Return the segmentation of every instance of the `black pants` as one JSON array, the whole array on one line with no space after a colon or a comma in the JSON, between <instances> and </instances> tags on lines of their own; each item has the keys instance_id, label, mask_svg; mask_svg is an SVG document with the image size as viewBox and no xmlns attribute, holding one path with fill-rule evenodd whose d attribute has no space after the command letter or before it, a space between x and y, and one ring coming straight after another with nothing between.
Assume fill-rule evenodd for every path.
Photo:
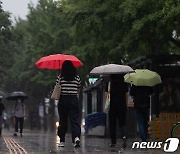
<instances>
[{"instance_id":1,"label":"black pants","mask_svg":"<svg viewBox=\"0 0 180 154\"><path fill-rule=\"evenodd\" d=\"M109 126L111 141L112 144L116 144L116 128L117 121L118 119L118 123L121 131L121 137L127 136L126 135L125 129L126 121L126 111L115 110L111 110L110 108L109 113Z\"/></svg>"},{"instance_id":2,"label":"black pants","mask_svg":"<svg viewBox=\"0 0 180 154\"><path fill-rule=\"evenodd\" d=\"M18 132L18 128L20 125L20 133L24 132L23 131L24 118L23 117L19 118L20 117L15 117L15 132Z\"/></svg>"},{"instance_id":3,"label":"black pants","mask_svg":"<svg viewBox=\"0 0 180 154\"><path fill-rule=\"evenodd\" d=\"M78 100L77 96L69 95L61 95L58 106L59 118L59 122L58 135L60 138L60 142L65 142L65 136L68 129L68 118L69 116L71 127L72 137L72 141L74 144L74 139L77 137L81 138L80 137L81 133L80 120L80 116Z\"/></svg>"}]
</instances>

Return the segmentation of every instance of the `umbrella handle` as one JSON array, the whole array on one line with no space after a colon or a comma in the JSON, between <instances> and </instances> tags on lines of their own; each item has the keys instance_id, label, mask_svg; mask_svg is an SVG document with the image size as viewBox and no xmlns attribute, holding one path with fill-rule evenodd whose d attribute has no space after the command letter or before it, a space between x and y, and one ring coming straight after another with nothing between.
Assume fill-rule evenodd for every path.
<instances>
[{"instance_id":1,"label":"umbrella handle","mask_svg":"<svg viewBox=\"0 0 180 154\"><path fill-rule=\"evenodd\" d=\"M150 94L150 103L149 116L149 121L153 120L152 119L152 96Z\"/></svg>"},{"instance_id":2,"label":"umbrella handle","mask_svg":"<svg viewBox=\"0 0 180 154\"><path fill-rule=\"evenodd\" d=\"M59 76L60 74L60 60L58 60L59 66Z\"/></svg>"}]
</instances>

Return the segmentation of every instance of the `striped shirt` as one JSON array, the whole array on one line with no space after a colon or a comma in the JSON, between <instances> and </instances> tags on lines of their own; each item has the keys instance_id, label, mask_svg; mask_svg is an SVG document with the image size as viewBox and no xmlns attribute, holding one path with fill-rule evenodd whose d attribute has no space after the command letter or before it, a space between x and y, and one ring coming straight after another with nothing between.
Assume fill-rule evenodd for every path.
<instances>
[{"instance_id":1,"label":"striped shirt","mask_svg":"<svg viewBox=\"0 0 180 154\"><path fill-rule=\"evenodd\" d=\"M77 75L74 80L70 81L66 81L64 78L64 77L59 78L61 77L59 76L57 77L56 84L59 82L60 79L61 91L61 95L78 95L78 90L81 86L81 81L79 76Z\"/></svg>"}]
</instances>

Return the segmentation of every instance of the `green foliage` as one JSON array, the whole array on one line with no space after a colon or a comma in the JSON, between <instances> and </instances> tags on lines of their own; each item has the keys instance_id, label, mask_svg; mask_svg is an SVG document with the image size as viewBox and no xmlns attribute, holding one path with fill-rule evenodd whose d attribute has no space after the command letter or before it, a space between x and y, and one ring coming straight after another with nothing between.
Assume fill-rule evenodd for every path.
<instances>
[{"instance_id":1,"label":"green foliage","mask_svg":"<svg viewBox=\"0 0 180 154\"><path fill-rule=\"evenodd\" d=\"M155 1L157 0L145 1L141 0L137 1L130 0L126 0L121 6L121 9L123 9L123 20L125 25L129 26L128 29L126 36L123 37L123 41L118 45L120 49L125 47L128 53L129 52L134 52L138 53L138 51L143 51L144 55L149 54L157 55L165 53L168 54L170 49L167 47L171 45L169 43L173 40L172 36L172 32L174 31L178 32L178 30L176 26L172 26L178 21L172 20L172 18L177 18L177 15L180 15L180 4L179 0L175 2L174 0L170 5L169 0L163 1L165 0L161 0ZM169 8L169 11L167 11L167 8ZM174 12L175 13L170 13L170 12ZM143 49L142 46L142 42L143 44ZM169 15L171 16L169 19ZM176 7L175 5L176 2ZM178 25L180 24L179 22Z\"/></svg>"},{"instance_id":2,"label":"green foliage","mask_svg":"<svg viewBox=\"0 0 180 154\"><path fill-rule=\"evenodd\" d=\"M175 31L178 37L179 22L178 17L180 13L180 7L179 0L175 1L163 0L155 0L147 1L141 0L137 1L131 0L124 0L120 1L118 0L100 1L78 1L77 6L72 9L73 26L75 27L75 39L78 35L75 45L80 44L81 48L86 48L85 58L86 60L86 53L89 60L89 56L94 57L94 62L96 62L92 64L98 65L98 63L118 62L128 60L143 54L144 55L154 54L157 55L162 54L166 54L170 53L169 47L171 46L172 42L177 46L179 46L179 40L172 37L172 32ZM100 48L97 48L97 43ZM94 54L87 52L92 52L96 54ZM104 54L107 57L103 57Z\"/></svg>"},{"instance_id":3,"label":"green foliage","mask_svg":"<svg viewBox=\"0 0 180 154\"><path fill-rule=\"evenodd\" d=\"M60 53L64 50L65 50L69 47L71 43L71 39L69 37L68 26L68 22L64 16L63 15L63 8L56 3L56 2L45 0L40 0L38 5L37 5L36 9L29 5L30 13L28 16L28 31L31 38L30 38L36 50L34 56L39 57L44 56L42 55L47 55L55 53Z\"/></svg>"},{"instance_id":4,"label":"green foliage","mask_svg":"<svg viewBox=\"0 0 180 154\"><path fill-rule=\"evenodd\" d=\"M0 2L0 56L1 54L0 59L0 82L2 83L4 80L5 75L6 77L6 71L12 66L13 62L13 55L16 47L13 38L11 30L11 22L9 18L10 17L8 12L3 11L2 7ZM14 47L14 51L12 50ZM1 87L2 89L2 86Z\"/></svg>"}]
</instances>

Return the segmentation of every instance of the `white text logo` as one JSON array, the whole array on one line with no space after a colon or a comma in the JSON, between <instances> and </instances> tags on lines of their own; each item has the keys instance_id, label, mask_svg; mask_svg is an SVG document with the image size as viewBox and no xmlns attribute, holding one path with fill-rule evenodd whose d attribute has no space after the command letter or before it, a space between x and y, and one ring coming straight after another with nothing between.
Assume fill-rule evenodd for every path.
<instances>
[{"instance_id":1,"label":"white text logo","mask_svg":"<svg viewBox=\"0 0 180 154\"><path fill-rule=\"evenodd\" d=\"M175 152L177 150L179 143L179 139L177 138L169 138L165 141L164 146L164 151L167 152Z\"/></svg>"},{"instance_id":2,"label":"white text logo","mask_svg":"<svg viewBox=\"0 0 180 154\"><path fill-rule=\"evenodd\" d=\"M163 142L134 142L132 146L132 149L136 148L139 149L137 148L143 149L147 149L145 148L150 149L159 149L163 147L163 149L165 152L175 152L178 148L179 143L179 139L177 138L169 138L164 142L164 146L163 146Z\"/></svg>"}]
</instances>

